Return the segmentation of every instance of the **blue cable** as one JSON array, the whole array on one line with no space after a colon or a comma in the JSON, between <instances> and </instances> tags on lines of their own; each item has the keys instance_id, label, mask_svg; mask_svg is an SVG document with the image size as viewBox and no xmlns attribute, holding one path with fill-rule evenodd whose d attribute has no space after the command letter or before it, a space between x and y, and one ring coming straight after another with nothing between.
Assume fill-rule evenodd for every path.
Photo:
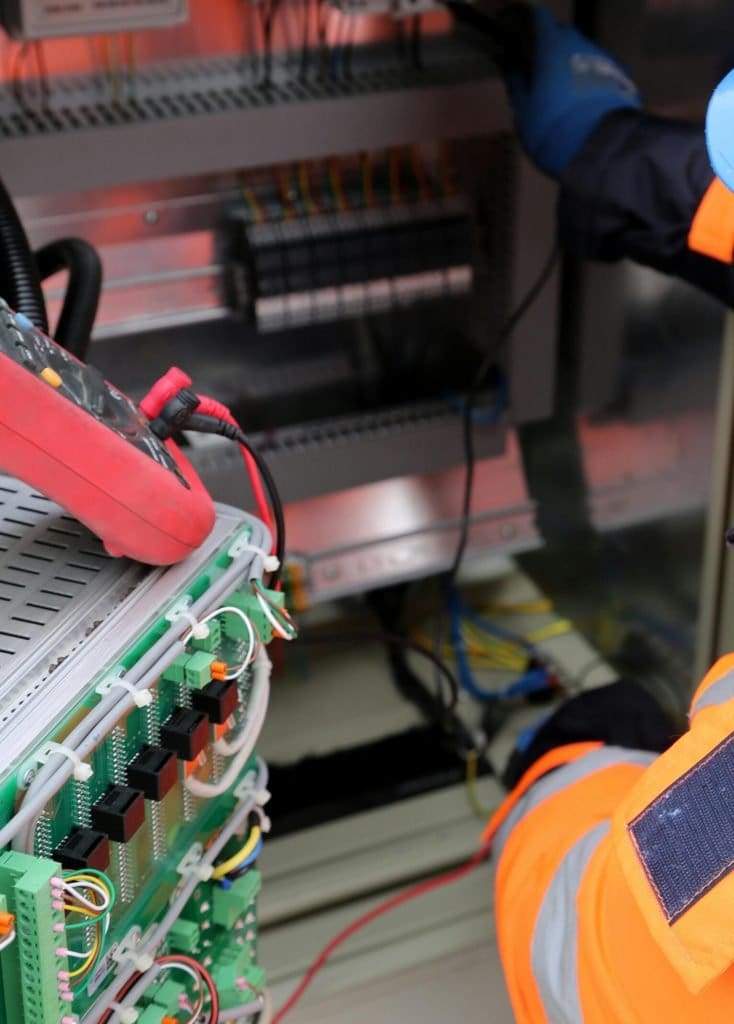
<instances>
[{"instance_id":1,"label":"blue cable","mask_svg":"<svg viewBox=\"0 0 734 1024\"><path fill-rule=\"evenodd\" d=\"M495 404L486 410L473 408L471 414L472 422L482 425L490 425L498 422L508 407L508 395L506 377L501 374L496 389ZM445 401L454 412L463 415L466 410L466 398L450 393L445 396Z\"/></svg>"},{"instance_id":2,"label":"blue cable","mask_svg":"<svg viewBox=\"0 0 734 1024\"><path fill-rule=\"evenodd\" d=\"M547 670L542 666L531 668L517 678L504 689L497 691L486 691L477 684L471 669L461 628L462 616L462 605L456 590L452 590L449 595L449 607L452 639L456 656L458 676L461 686L475 699L485 702L501 701L519 696L525 696L550 688L550 682Z\"/></svg>"},{"instance_id":3,"label":"blue cable","mask_svg":"<svg viewBox=\"0 0 734 1024\"><path fill-rule=\"evenodd\" d=\"M230 889L234 881L243 875L246 871L258 858L263 848L263 840L261 836L252 852L231 872L224 878L220 880L220 887L226 889Z\"/></svg>"},{"instance_id":4,"label":"blue cable","mask_svg":"<svg viewBox=\"0 0 734 1024\"><path fill-rule=\"evenodd\" d=\"M535 646L521 636L503 628L486 619L466 606L456 594L460 615L481 630L502 639L522 647L528 654L535 655L536 651Z\"/></svg>"}]
</instances>

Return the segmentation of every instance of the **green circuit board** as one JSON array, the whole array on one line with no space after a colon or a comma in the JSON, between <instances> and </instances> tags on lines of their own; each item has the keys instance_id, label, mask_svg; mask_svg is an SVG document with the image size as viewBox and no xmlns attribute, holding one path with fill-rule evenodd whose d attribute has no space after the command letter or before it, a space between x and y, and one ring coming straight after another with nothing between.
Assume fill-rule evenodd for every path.
<instances>
[{"instance_id":1,"label":"green circuit board","mask_svg":"<svg viewBox=\"0 0 734 1024\"><path fill-rule=\"evenodd\" d=\"M112 1001L125 952L166 917L183 881L185 859L206 849L230 818L241 796L236 783L215 798L196 797L186 786L188 776L215 785L227 767L227 759L213 748L216 740L236 736L247 720L253 685L251 669L243 669L236 677L236 705L221 722L197 709L195 696L210 689L222 667L242 666L249 650L247 633L240 617L226 613L211 620L209 637L190 641L152 683L148 706L131 707L101 739L87 761L93 772L88 778L71 778L48 799L33 827L32 849L0 849L0 926L6 914L15 920L15 941L6 944L0 927L0 1024L78 1024L107 991ZM155 955L193 958L207 970L217 990L220 1011L260 998L266 980L257 958L259 872L255 863L236 878L201 878L171 924ZM57 884L85 868L63 863L62 853L74 837L104 836L107 858L97 866L114 893L114 903L99 927L69 912ZM186 980L166 970L147 989L135 1008L142 1024L188 1020L191 1008ZM163 614L121 645L114 663L129 672L173 626ZM168 785L160 799L143 795L130 775L141 754L152 751L166 757ZM100 699L99 680L93 677L80 700L49 733L35 737L36 747L50 740L60 744ZM215 603L239 608L267 644L273 632L249 585L238 587ZM0 780L0 826L8 822L23 800L29 777L25 763ZM178 714L196 721L197 748L194 758L175 750L167 732ZM186 598L197 601L230 564L231 557L221 553L187 586ZM218 860L230 859L243 845L255 819L246 818L221 849ZM93 963L79 976L77 965L96 942L99 947ZM239 781L254 778L257 764L252 756L239 773ZM270 591L267 598L277 607L283 596ZM115 835L117 828L131 828L130 836ZM108 829L101 812L115 819ZM119 792L124 803L112 803ZM127 812L134 805L135 821Z\"/></svg>"}]
</instances>

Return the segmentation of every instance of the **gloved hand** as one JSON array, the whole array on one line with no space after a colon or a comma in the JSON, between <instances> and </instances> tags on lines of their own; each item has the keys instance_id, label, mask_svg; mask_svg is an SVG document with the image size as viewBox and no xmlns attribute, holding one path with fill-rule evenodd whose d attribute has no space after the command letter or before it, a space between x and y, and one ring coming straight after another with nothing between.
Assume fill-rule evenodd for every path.
<instances>
[{"instance_id":1,"label":"gloved hand","mask_svg":"<svg viewBox=\"0 0 734 1024\"><path fill-rule=\"evenodd\" d=\"M518 23L517 14L526 24L530 13L535 31L535 45L531 71L527 73L511 68L511 62L501 61L519 136L529 156L542 171L557 178L581 149L594 128L605 115L617 109L639 107L641 102L636 86L616 61L572 27L560 25L549 11L542 7L514 4L499 14L500 23L510 28Z\"/></svg>"}]
</instances>

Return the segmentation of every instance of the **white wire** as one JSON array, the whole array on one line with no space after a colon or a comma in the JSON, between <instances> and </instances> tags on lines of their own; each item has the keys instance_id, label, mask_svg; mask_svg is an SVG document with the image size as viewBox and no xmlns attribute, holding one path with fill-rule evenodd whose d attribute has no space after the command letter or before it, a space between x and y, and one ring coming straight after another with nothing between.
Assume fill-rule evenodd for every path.
<instances>
[{"instance_id":1,"label":"white wire","mask_svg":"<svg viewBox=\"0 0 734 1024\"><path fill-rule=\"evenodd\" d=\"M81 952L75 951L68 948L63 950L63 954L68 957L76 959L87 959L91 954L93 950L93 947L88 950Z\"/></svg>"},{"instance_id":2,"label":"white wire","mask_svg":"<svg viewBox=\"0 0 734 1024\"><path fill-rule=\"evenodd\" d=\"M206 783L191 775L185 780L184 786L196 797L209 798L221 795L231 788L236 782L252 754L264 722L269 701L271 664L263 646L258 656L258 665L259 669L256 673L246 721L236 740L226 748L231 751L233 746L236 752L219 781L214 783ZM220 753L223 747L214 745Z\"/></svg>"},{"instance_id":3,"label":"white wire","mask_svg":"<svg viewBox=\"0 0 734 1024\"><path fill-rule=\"evenodd\" d=\"M110 895L100 886L93 882L82 881L70 882L63 880L62 887L65 892L72 894L73 898L85 908L96 912L101 915L110 907L111 901ZM91 890L101 896L104 902L101 904L97 904L85 898L78 890L77 886Z\"/></svg>"},{"instance_id":4,"label":"white wire","mask_svg":"<svg viewBox=\"0 0 734 1024\"><path fill-rule=\"evenodd\" d=\"M9 933L0 943L0 952L8 947L15 941L16 937L16 933L15 929L11 929Z\"/></svg>"},{"instance_id":5,"label":"white wire","mask_svg":"<svg viewBox=\"0 0 734 1024\"><path fill-rule=\"evenodd\" d=\"M264 615L272 627L277 636L286 640L293 640L293 635L285 632L282 625L278 622L264 597L259 593L255 591L255 595Z\"/></svg>"},{"instance_id":6,"label":"white wire","mask_svg":"<svg viewBox=\"0 0 734 1024\"><path fill-rule=\"evenodd\" d=\"M199 625L204 625L213 619L223 614L228 613L238 616L244 623L248 633L249 647L245 658L239 667L228 672L225 676L226 680L236 679L253 659L256 653L259 639L250 618L240 609L231 605L225 605L208 614L199 620ZM183 637L183 643L187 645L194 632L193 628Z\"/></svg>"},{"instance_id":7,"label":"white wire","mask_svg":"<svg viewBox=\"0 0 734 1024\"><path fill-rule=\"evenodd\" d=\"M255 659L253 667L253 679L251 704L255 702L264 684L269 684L272 664L263 645L261 646ZM250 716L246 715L239 731L233 739L228 741L223 737L213 743L215 752L227 757L236 755L248 741L251 731Z\"/></svg>"}]
</instances>

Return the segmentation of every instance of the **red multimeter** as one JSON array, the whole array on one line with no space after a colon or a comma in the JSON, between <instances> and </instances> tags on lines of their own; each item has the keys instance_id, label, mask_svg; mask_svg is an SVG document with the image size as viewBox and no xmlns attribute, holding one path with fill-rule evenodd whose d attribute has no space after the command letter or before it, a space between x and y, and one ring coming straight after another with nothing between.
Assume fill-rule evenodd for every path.
<instances>
[{"instance_id":1,"label":"red multimeter","mask_svg":"<svg viewBox=\"0 0 734 1024\"><path fill-rule=\"evenodd\" d=\"M0 467L56 501L102 539L110 554L122 555L153 565L167 565L182 560L202 543L213 527L214 509L211 497L175 444L158 438L134 403L104 380L99 372L79 361L36 328L23 314L14 314L0 298Z\"/></svg>"}]
</instances>

